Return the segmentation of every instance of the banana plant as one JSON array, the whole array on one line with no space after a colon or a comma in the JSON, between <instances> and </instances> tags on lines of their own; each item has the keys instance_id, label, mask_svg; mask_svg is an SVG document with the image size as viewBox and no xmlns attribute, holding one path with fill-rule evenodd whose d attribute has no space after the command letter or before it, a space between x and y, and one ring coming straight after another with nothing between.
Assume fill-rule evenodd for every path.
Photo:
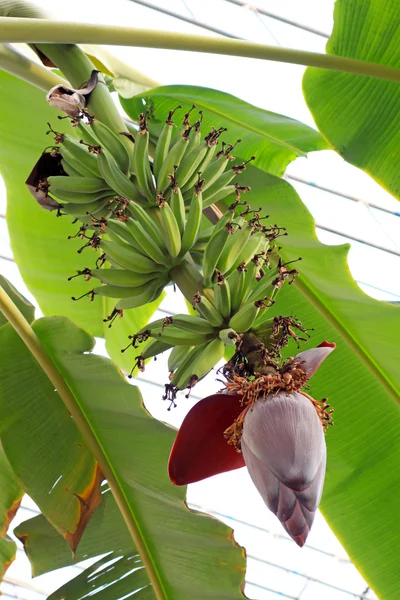
<instances>
[{"instance_id":1,"label":"banana plant","mask_svg":"<svg viewBox=\"0 0 400 600\"><path fill-rule=\"evenodd\" d=\"M100 68L73 41L125 43L133 33L136 45L166 46L289 61L399 82L398 69L338 56L319 55L240 42L99 27L93 37L86 27L48 22L23 2L2 2L3 15L24 19L1 18L5 41L29 41L46 66L58 67L63 77L4 46L0 53L1 78L6 105L0 121L4 139L15 145L11 157L4 142L0 146L1 166L9 193L8 219L13 251L46 316L35 321L30 305L5 281L0 288L0 362L0 438L17 502L22 488L37 502L42 514L16 528L37 575L85 558L107 554L51 597L80 597L93 590L93 577L115 597L134 592L137 598L234 598L243 596L244 556L225 527L187 511L182 485L246 465L265 503L299 547L304 545L319 503L327 470L322 509L368 581L388 599L395 597L396 565L377 556L389 533L395 545L398 526L389 510L384 524L363 499L366 485L351 474L363 469L371 481L377 467L382 474L379 495L390 476L392 489L400 488L400 479L394 473L398 453L380 455L380 430L397 450L395 430L399 398L396 363L393 357L399 309L365 297L347 273L346 248L325 248L316 240L311 218L291 186L280 179L290 160L328 147L318 132L288 118L264 111L218 91L179 85L155 88L121 102L133 122L124 121L115 107ZM106 337L111 356L130 378L152 358L169 351L164 400L169 410L224 358L222 389L197 404L187 416L178 435L145 413L137 387L128 385L111 361L91 354L94 334ZM189 313L150 320L168 285L179 289L192 309ZM326 468L325 431L332 421L326 393L333 395L340 425L327 435L328 461ZM315 377L313 396L308 394L308 380L337 344L334 355ZM292 348L308 342L313 326L320 346L300 352ZM20 233L22 223L31 232L29 253ZM348 369L358 374L357 390ZM270 206L279 222L268 220ZM54 300L60 299L63 316Z\"/></svg>"}]
</instances>

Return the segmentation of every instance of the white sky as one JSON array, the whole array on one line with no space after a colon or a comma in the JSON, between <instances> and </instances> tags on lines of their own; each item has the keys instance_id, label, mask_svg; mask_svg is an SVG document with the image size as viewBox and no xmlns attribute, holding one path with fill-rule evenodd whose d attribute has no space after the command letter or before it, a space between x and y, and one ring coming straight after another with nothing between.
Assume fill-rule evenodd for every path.
<instances>
[{"instance_id":1,"label":"white sky","mask_svg":"<svg viewBox=\"0 0 400 600\"><path fill-rule=\"evenodd\" d=\"M316 519L305 548L300 549L287 537L278 521L267 509L255 489L245 468L189 486L188 501L211 512L227 515L226 522L235 529L236 540L245 546L249 555L268 562L248 558L247 580L256 584L246 586L246 595L255 600L276 600L281 597L302 600L349 600L359 597L367 587L320 515ZM314 125L301 93L302 67L241 58L157 50L118 48L108 48L121 59L163 84L183 83L207 86L231 93L258 106ZM355 203L301 184L294 184L319 224L399 252L398 233L399 218L369 208L365 202L372 202L395 211L400 211L398 203L367 176L349 165L333 152L320 152L290 164L287 173L359 197L363 202ZM222 0L158 0L158 5L188 16L192 12L197 19L254 41L320 52L324 51L325 42L322 38L270 19L262 18L253 11L236 7ZM53 12L57 18L212 35L208 32L124 0L100 3L96 0L70 0L66 3L39 0L38 5ZM386 300L400 300L400 281L392 275L399 272L399 257L353 242L349 257L350 269L362 288L373 297ZM210 376L196 387L190 400L181 399L177 409L168 413L160 399L162 390L153 384L164 382L160 360L146 368L141 386L146 404L153 415L178 427L193 402L214 390L214 376ZM333 0L281 0L277 2L259 0L259 6L274 13L329 33L332 26ZM77 569L66 569L62 573L43 575L30 583L48 594L76 573ZM8 571L7 578L26 582L30 581L28 560L19 551L18 558ZM0 260L0 271L28 296L14 264ZM19 598L33 600L44 596L3 583L4 598L10 598L18 592ZM0 219L0 254L11 256L4 219ZM328 244L343 243L346 238L317 229L321 241ZM175 296L169 295L162 308L170 313L180 310ZM347 592L325 586L302 575L328 583ZM31 516L27 511L20 511L18 522ZM238 524L233 518L251 525ZM288 571L267 564L279 565ZM0 201L0 213L5 210Z\"/></svg>"}]
</instances>

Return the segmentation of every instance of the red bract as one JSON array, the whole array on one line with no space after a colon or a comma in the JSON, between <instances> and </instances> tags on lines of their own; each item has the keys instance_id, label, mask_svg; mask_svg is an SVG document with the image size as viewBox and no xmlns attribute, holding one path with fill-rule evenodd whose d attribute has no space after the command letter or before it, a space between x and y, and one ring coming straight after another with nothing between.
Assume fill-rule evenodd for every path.
<instances>
[{"instance_id":1,"label":"red bract","mask_svg":"<svg viewBox=\"0 0 400 600\"><path fill-rule=\"evenodd\" d=\"M311 527L322 493L326 462L326 448L321 409L313 399L298 391L286 392L282 390L274 394L261 395L253 405L244 406L242 397L235 393L219 393L205 398L194 406L183 421L171 452L169 463L169 475L174 484L183 485L204 479L216 474L246 466L253 481L269 509L278 517L285 529L299 546L303 546ZM321 363L335 348L335 344L324 342L319 347L301 353L294 358L297 365L310 379ZM226 440L226 431L238 418L243 420L243 431L240 443L240 452Z\"/></svg>"}]
</instances>

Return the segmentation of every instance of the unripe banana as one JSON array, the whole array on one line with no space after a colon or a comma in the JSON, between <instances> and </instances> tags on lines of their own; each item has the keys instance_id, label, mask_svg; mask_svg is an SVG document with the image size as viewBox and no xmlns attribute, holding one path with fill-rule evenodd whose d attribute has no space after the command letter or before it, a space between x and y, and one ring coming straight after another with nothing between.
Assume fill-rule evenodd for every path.
<instances>
[{"instance_id":1,"label":"unripe banana","mask_svg":"<svg viewBox=\"0 0 400 600\"><path fill-rule=\"evenodd\" d=\"M212 283L212 279L214 275L218 260L228 240L230 234L227 227L224 227L216 231L207 244L203 258L203 274L205 287L210 287Z\"/></svg>"},{"instance_id":2,"label":"unripe banana","mask_svg":"<svg viewBox=\"0 0 400 600\"><path fill-rule=\"evenodd\" d=\"M224 172L228 164L229 160L223 153L213 159L209 165L202 174L202 177L206 180L202 191L205 193L207 189L217 181Z\"/></svg>"},{"instance_id":3,"label":"unripe banana","mask_svg":"<svg viewBox=\"0 0 400 600\"><path fill-rule=\"evenodd\" d=\"M133 170L136 176L137 184L142 194L147 198L149 202L154 204L156 195L155 192L155 187L150 167L148 145L149 147L149 133L147 127L145 116L141 113L140 118L140 129L139 133L136 137L133 159Z\"/></svg>"},{"instance_id":4,"label":"unripe banana","mask_svg":"<svg viewBox=\"0 0 400 600\"><path fill-rule=\"evenodd\" d=\"M236 189L234 185L229 185L224 187L223 187L214 193L204 196L203 203L203 208L210 206L229 196L234 194Z\"/></svg>"},{"instance_id":5,"label":"unripe banana","mask_svg":"<svg viewBox=\"0 0 400 600\"><path fill-rule=\"evenodd\" d=\"M225 279L220 282L217 282L214 286L214 293L215 305L218 312L225 318L229 318L231 314L231 295L229 281Z\"/></svg>"},{"instance_id":6,"label":"unripe banana","mask_svg":"<svg viewBox=\"0 0 400 600\"><path fill-rule=\"evenodd\" d=\"M116 306L116 310L123 310L140 307L154 301L159 297L168 281L168 279L164 278L160 280L156 279L149 283L145 285L142 293L131 297L120 300ZM168 340L162 340L167 343L168 343Z\"/></svg>"},{"instance_id":7,"label":"unripe banana","mask_svg":"<svg viewBox=\"0 0 400 600\"><path fill-rule=\"evenodd\" d=\"M104 197L106 198L83 204L67 203L63 203L62 208L65 213L74 216L82 221L90 222L92 218L96 218L105 217L110 215L109 203L110 197Z\"/></svg>"},{"instance_id":8,"label":"unripe banana","mask_svg":"<svg viewBox=\"0 0 400 600\"><path fill-rule=\"evenodd\" d=\"M219 327L223 325L223 318L222 316L208 299L203 295L197 295L194 300L196 309L202 316L205 319L214 327Z\"/></svg>"},{"instance_id":9,"label":"unripe banana","mask_svg":"<svg viewBox=\"0 0 400 600\"><path fill-rule=\"evenodd\" d=\"M229 277L229 284L231 292L231 311L236 312L242 302L245 290L246 270L245 266L241 264L241 266L235 269L233 273Z\"/></svg>"},{"instance_id":10,"label":"unripe banana","mask_svg":"<svg viewBox=\"0 0 400 600\"><path fill-rule=\"evenodd\" d=\"M90 123L90 132L102 149L106 149L111 154L121 171L126 174L129 173L130 165L130 157L127 149L122 141L115 133L99 120L93 119Z\"/></svg>"},{"instance_id":11,"label":"unripe banana","mask_svg":"<svg viewBox=\"0 0 400 600\"><path fill-rule=\"evenodd\" d=\"M260 303L256 301L257 302L250 302L241 307L235 315L233 315L229 322L229 327L230 327L239 333L243 333L248 331L252 326L256 319L259 313L261 308Z\"/></svg>"},{"instance_id":12,"label":"unripe banana","mask_svg":"<svg viewBox=\"0 0 400 600\"><path fill-rule=\"evenodd\" d=\"M104 297L117 299L122 298L129 298L141 295L147 286L151 286L159 282L160 278L160 274L155 274L154 280L149 278L145 284L129 286L111 285L113 284L104 285L93 289L94 294Z\"/></svg>"},{"instance_id":13,"label":"unripe banana","mask_svg":"<svg viewBox=\"0 0 400 600\"><path fill-rule=\"evenodd\" d=\"M100 247L105 254L107 259L109 258L120 267L131 270L138 273L163 272L165 268L155 263L155 262L134 250L123 247L115 243L104 240L100 240Z\"/></svg>"},{"instance_id":14,"label":"unripe banana","mask_svg":"<svg viewBox=\"0 0 400 600\"><path fill-rule=\"evenodd\" d=\"M197 346L193 347L183 359L173 374L171 381L171 384L177 387L178 389L183 390L188 384L192 375L194 374L194 369L196 361L202 354L209 344L209 342L205 342Z\"/></svg>"},{"instance_id":15,"label":"unripe banana","mask_svg":"<svg viewBox=\"0 0 400 600\"><path fill-rule=\"evenodd\" d=\"M165 250L165 244L157 222L151 216L157 217L159 211L158 207L154 209L145 210L136 203L132 202L128 206L128 211L132 216L134 221L140 224L145 231L150 236L160 249ZM131 223L131 219L128 219L127 223Z\"/></svg>"},{"instance_id":16,"label":"unripe banana","mask_svg":"<svg viewBox=\"0 0 400 600\"><path fill-rule=\"evenodd\" d=\"M75 177L71 176L67 177L63 176L51 176L46 179L52 188L52 193L57 194L58 191L67 191L85 193L94 193L106 190L110 194L112 193L106 182L102 179L94 177L81 177L83 176Z\"/></svg>"},{"instance_id":17,"label":"unripe banana","mask_svg":"<svg viewBox=\"0 0 400 600\"><path fill-rule=\"evenodd\" d=\"M196 346L205 342L211 339L211 334L200 334L196 332L187 331L170 325L156 328L149 325L150 337L158 338L167 343L174 345Z\"/></svg>"},{"instance_id":18,"label":"unripe banana","mask_svg":"<svg viewBox=\"0 0 400 600\"><path fill-rule=\"evenodd\" d=\"M160 169L166 158L169 152L173 129L176 126L172 120L173 113L176 111L172 110L169 113L165 123L158 139L155 150L154 157L153 168L154 174L157 180L159 175ZM176 108L182 108L180 106Z\"/></svg>"},{"instance_id":19,"label":"unripe banana","mask_svg":"<svg viewBox=\"0 0 400 600\"><path fill-rule=\"evenodd\" d=\"M164 249L159 247L156 242L146 230L142 226L139 222L129 218L126 223L134 239L141 247L142 251L152 259L156 263L162 265L168 265L168 257L165 252Z\"/></svg>"},{"instance_id":20,"label":"unripe banana","mask_svg":"<svg viewBox=\"0 0 400 600\"><path fill-rule=\"evenodd\" d=\"M185 255L188 250L194 245L197 239L201 224L202 216L202 195L201 191L197 191L195 190L193 194L185 227L182 239L181 248L181 254Z\"/></svg>"},{"instance_id":21,"label":"unripe banana","mask_svg":"<svg viewBox=\"0 0 400 600\"><path fill-rule=\"evenodd\" d=\"M178 328L186 331L208 335L214 333L214 328L208 321L203 318L191 315L179 314L175 314L172 318L173 325Z\"/></svg>"},{"instance_id":22,"label":"unripe banana","mask_svg":"<svg viewBox=\"0 0 400 600\"><path fill-rule=\"evenodd\" d=\"M167 344L161 340L155 339L151 339L146 345L143 349L139 357L144 360L151 358L168 350L172 347L171 344ZM140 364L139 367L140 368Z\"/></svg>"},{"instance_id":23,"label":"unripe banana","mask_svg":"<svg viewBox=\"0 0 400 600\"><path fill-rule=\"evenodd\" d=\"M82 174L77 170L63 157L61 161L61 164L64 170L69 176L74 177L82 177Z\"/></svg>"},{"instance_id":24,"label":"unripe banana","mask_svg":"<svg viewBox=\"0 0 400 600\"><path fill-rule=\"evenodd\" d=\"M176 370L192 349L194 346L177 345L173 347L170 354L168 358L168 371L173 372Z\"/></svg>"},{"instance_id":25,"label":"unripe banana","mask_svg":"<svg viewBox=\"0 0 400 600\"><path fill-rule=\"evenodd\" d=\"M204 194L204 201L208 201L211 196L222 189L222 188L227 187L236 176L236 174L232 168L230 168L221 175L213 184L209 186L207 190Z\"/></svg>"},{"instance_id":26,"label":"unripe banana","mask_svg":"<svg viewBox=\"0 0 400 600\"><path fill-rule=\"evenodd\" d=\"M181 237L178 223L168 203L164 202L160 207L161 217L163 224L163 235L165 244L169 253L172 258L176 258L179 254L181 250Z\"/></svg>"},{"instance_id":27,"label":"unripe banana","mask_svg":"<svg viewBox=\"0 0 400 600\"><path fill-rule=\"evenodd\" d=\"M138 190L131 180L121 171L114 159L107 150L103 149L98 156L98 163L102 178L106 181L109 186L119 195L125 198L139 203L143 203L144 199L140 194Z\"/></svg>"},{"instance_id":28,"label":"unripe banana","mask_svg":"<svg viewBox=\"0 0 400 600\"><path fill-rule=\"evenodd\" d=\"M115 234L124 242L130 247L132 246L138 251L138 245L126 223L117 219L109 219L107 222L105 232L111 239L111 237L116 238L111 234ZM118 238L117 243L120 243Z\"/></svg>"},{"instance_id":29,"label":"unripe banana","mask_svg":"<svg viewBox=\"0 0 400 600\"><path fill-rule=\"evenodd\" d=\"M109 189L93 193L74 191L57 190L54 186L49 187L49 192L55 196L64 203L65 202L74 204L78 205L92 203L103 200L112 197L113 192Z\"/></svg>"},{"instance_id":30,"label":"unripe banana","mask_svg":"<svg viewBox=\"0 0 400 600\"><path fill-rule=\"evenodd\" d=\"M224 350L224 343L219 338L215 338L205 346L201 352L195 356L193 361L188 368L189 368L189 372L187 370L178 379L177 385L178 389L183 389L189 385L192 387L195 383L205 377L216 364L223 358ZM180 368L178 368L176 372L177 377ZM171 382L174 384L174 376ZM190 373L190 369L192 369L192 373Z\"/></svg>"},{"instance_id":31,"label":"unripe banana","mask_svg":"<svg viewBox=\"0 0 400 600\"><path fill-rule=\"evenodd\" d=\"M216 150L216 144L209 145L206 138L206 142L208 146L207 151L203 159L199 165L197 169L188 180L185 185L182 185L182 191L185 192L194 186L198 178L198 172L203 173L207 168L209 164L212 160L215 154Z\"/></svg>"},{"instance_id":32,"label":"unripe banana","mask_svg":"<svg viewBox=\"0 0 400 600\"><path fill-rule=\"evenodd\" d=\"M261 299L267 296L267 297L271 298L275 289L274 281L277 279L278 272L275 269L266 273L256 284L246 301L246 303Z\"/></svg>"},{"instance_id":33,"label":"unripe banana","mask_svg":"<svg viewBox=\"0 0 400 600\"><path fill-rule=\"evenodd\" d=\"M61 148L60 149L61 154L73 168L84 176L92 176L101 177L99 168L96 157L83 145L76 140L66 135L64 135Z\"/></svg>"},{"instance_id":34,"label":"unripe banana","mask_svg":"<svg viewBox=\"0 0 400 600\"><path fill-rule=\"evenodd\" d=\"M141 286L160 275L155 272L151 273L136 273L130 270L125 269L105 268L95 269L90 271L90 276L99 280L103 283L118 286Z\"/></svg>"},{"instance_id":35,"label":"unripe banana","mask_svg":"<svg viewBox=\"0 0 400 600\"><path fill-rule=\"evenodd\" d=\"M170 207L174 215L180 231L180 236L182 236L184 231L185 225L185 205L182 193L179 187L175 187L172 191L169 201Z\"/></svg>"},{"instance_id":36,"label":"unripe banana","mask_svg":"<svg viewBox=\"0 0 400 600\"><path fill-rule=\"evenodd\" d=\"M190 131L190 127L183 132L183 134L171 148L160 169L157 179L157 191L164 193L170 182L170 176L174 176L175 168L179 166L187 148L188 142L188 138Z\"/></svg>"},{"instance_id":37,"label":"unripe banana","mask_svg":"<svg viewBox=\"0 0 400 600\"><path fill-rule=\"evenodd\" d=\"M238 259L238 264L244 260L245 260L242 256L242 251L247 243L253 231L252 227L246 224L239 230L235 229L232 235L231 234L218 258L216 267L224 276L235 263Z\"/></svg>"},{"instance_id":38,"label":"unripe banana","mask_svg":"<svg viewBox=\"0 0 400 600\"><path fill-rule=\"evenodd\" d=\"M249 263L254 255L258 253L266 251L268 247L268 242L265 238L264 234L260 232L256 232L251 234L248 240L242 248L236 259L232 264L224 273L225 276L229 276L242 262ZM255 277L255 272L253 277Z\"/></svg>"},{"instance_id":39,"label":"unripe banana","mask_svg":"<svg viewBox=\"0 0 400 600\"><path fill-rule=\"evenodd\" d=\"M205 141L200 144L195 146L191 151L187 151L185 156L182 161L176 173L176 179L180 187L183 188L188 181L195 175L196 176L200 165L204 159L206 155L208 150L208 146Z\"/></svg>"}]
</instances>

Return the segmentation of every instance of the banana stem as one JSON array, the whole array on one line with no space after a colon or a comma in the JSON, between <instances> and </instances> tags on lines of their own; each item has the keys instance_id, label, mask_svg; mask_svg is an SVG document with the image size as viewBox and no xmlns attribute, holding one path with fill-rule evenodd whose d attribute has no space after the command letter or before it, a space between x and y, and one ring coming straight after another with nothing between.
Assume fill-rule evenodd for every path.
<instances>
[{"instance_id":1,"label":"banana stem","mask_svg":"<svg viewBox=\"0 0 400 600\"><path fill-rule=\"evenodd\" d=\"M384 65L344 57L276 47L245 41L150 30L92 24L79 24L72 22L60 22L47 20L8 18L0 18L0 42L24 42L60 44L67 43L85 43L144 47L179 50L237 56L309 66L367 76L391 81L400 82L400 69Z\"/></svg>"},{"instance_id":2,"label":"banana stem","mask_svg":"<svg viewBox=\"0 0 400 600\"><path fill-rule=\"evenodd\" d=\"M33 61L19 52L14 48L8 44L2 44L0 47L0 68L5 71L47 92L51 88L57 85L68 85L68 83L54 72L39 64Z\"/></svg>"},{"instance_id":3,"label":"banana stem","mask_svg":"<svg viewBox=\"0 0 400 600\"><path fill-rule=\"evenodd\" d=\"M186 259L180 264L172 268L170 272L170 277L177 285L182 293L189 302L193 304L193 298L198 292L203 290L203 279L198 269Z\"/></svg>"},{"instance_id":4,"label":"banana stem","mask_svg":"<svg viewBox=\"0 0 400 600\"><path fill-rule=\"evenodd\" d=\"M93 454L107 480L114 497L127 526L128 530L146 568L147 573L152 584L155 597L159 600L165 600L166 596L146 545L131 509L107 456L68 385L30 325L2 287L0 285L0 310L30 351L51 382L61 398L83 436L89 449Z\"/></svg>"}]
</instances>

